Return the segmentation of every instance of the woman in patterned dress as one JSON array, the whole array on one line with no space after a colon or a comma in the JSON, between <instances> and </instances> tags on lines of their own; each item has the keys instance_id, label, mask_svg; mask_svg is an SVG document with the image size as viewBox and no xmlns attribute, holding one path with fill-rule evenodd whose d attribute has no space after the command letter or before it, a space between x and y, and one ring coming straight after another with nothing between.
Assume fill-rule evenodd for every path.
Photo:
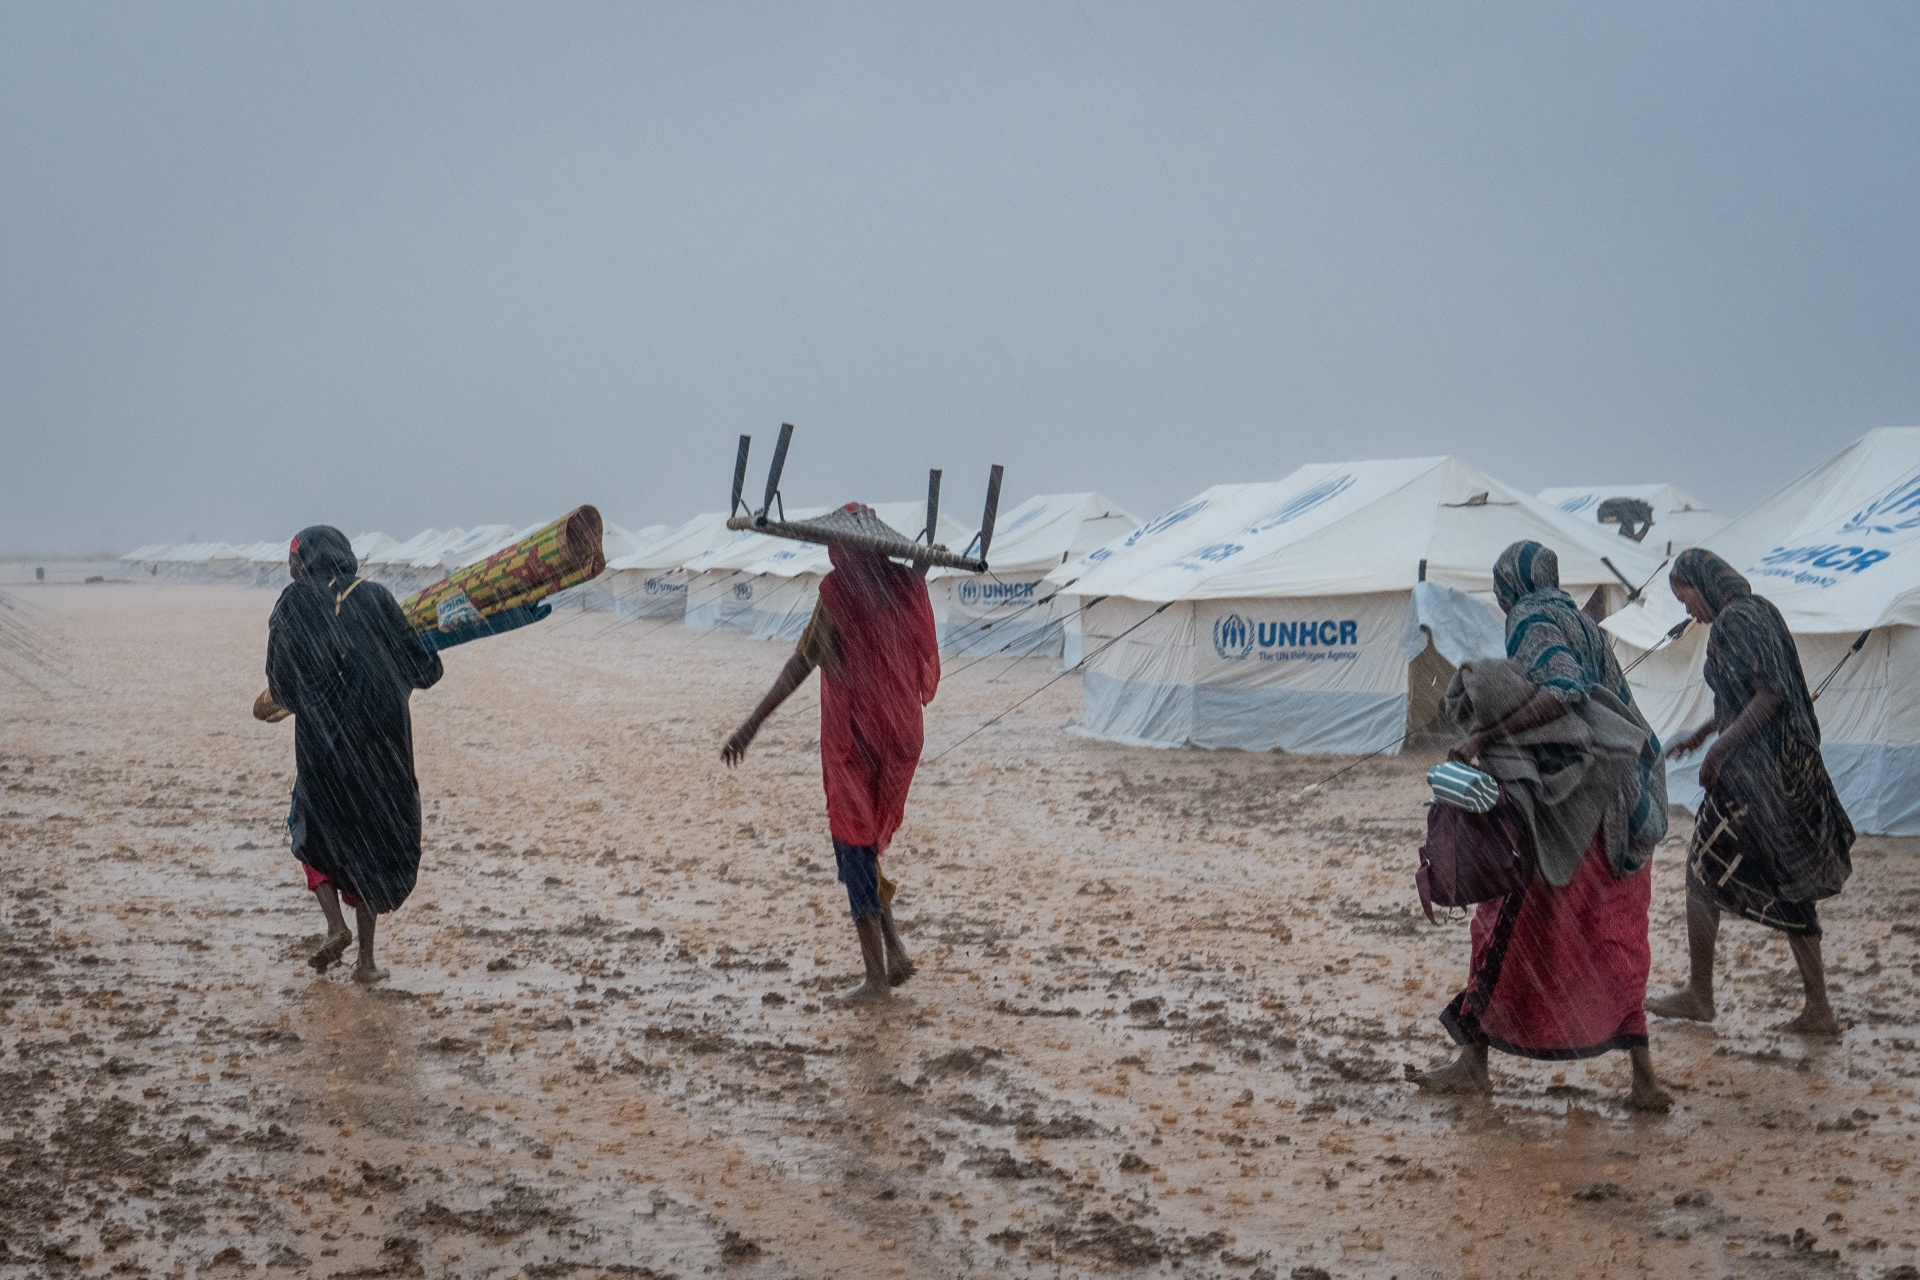
<instances>
[{"instance_id":1,"label":"woman in patterned dress","mask_svg":"<svg viewBox=\"0 0 1920 1280\"><path fill-rule=\"evenodd\" d=\"M1669 577L1673 591L1696 621L1712 625L1703 674L1716 699L1713 720L1672 744L1670 757L1691 753L1717 734L1699 769L1704 795L1686 868L1690 977L1686 986L1646 1002L1648 1011L1660 1016L1708 1022L1715 1018L1713 968L1720 912L1726 910L1785 933L1806 990L1803 1011L1778 1029L1806 1035L1835 1035L1841 1030L1827 999L1816 902L1838 893L1851 873L1850 850L1855 835L1820 754L1821 732L1793 639L1778 609L1720 557L1699 548L1680 554Z\"/></svg>"}]
</instances>

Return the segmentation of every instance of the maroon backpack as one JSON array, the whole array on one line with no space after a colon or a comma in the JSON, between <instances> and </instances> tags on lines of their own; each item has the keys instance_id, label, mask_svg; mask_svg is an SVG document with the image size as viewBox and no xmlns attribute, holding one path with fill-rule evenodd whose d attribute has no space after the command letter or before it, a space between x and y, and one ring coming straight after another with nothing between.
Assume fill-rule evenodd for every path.
<instances>
[{"instance_id":1,"label":"maroon backpack","mask_svg":"<svg viewBox=\"0 0 1920 1280\"><path fill-rule=\"evenodd\" d=\"M1419 852L1419 868L1414 878L1428 920L1435 921L1434 906L1465 907L1525 889L1534 877L1536 862L1524 821L1503 787L1498 804L1485 814L1475 812L1441 801L1429 806L1427 839Z\"/></svg>"}]
</instances>

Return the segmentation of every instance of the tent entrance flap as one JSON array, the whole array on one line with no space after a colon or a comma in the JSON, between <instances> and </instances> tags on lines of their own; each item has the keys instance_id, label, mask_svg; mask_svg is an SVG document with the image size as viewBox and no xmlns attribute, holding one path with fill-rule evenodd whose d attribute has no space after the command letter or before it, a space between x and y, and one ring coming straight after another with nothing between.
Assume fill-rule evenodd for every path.
<instances>
[{"instance_id":1,"label":"tent entrance flap","mask_svg":"<svg viewBox=\"0 0 1920 1280\"><path fill-rule=\"evenodd\" d=\"M1408 666L1408 698L1405 749L1422 749L1449 744L1456 736L1451 725L1443 722L1440 705L1458 668L1441 655L1430 640Z\"/></svg>"}]
</instances>

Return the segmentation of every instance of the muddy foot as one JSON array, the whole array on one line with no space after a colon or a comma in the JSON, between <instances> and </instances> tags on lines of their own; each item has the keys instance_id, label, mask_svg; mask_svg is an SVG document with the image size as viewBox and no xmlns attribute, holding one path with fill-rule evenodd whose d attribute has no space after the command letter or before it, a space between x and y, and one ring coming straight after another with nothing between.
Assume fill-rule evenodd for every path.
<instances>
[{"instance_id":1,"label":"muddy foot","mask_svg":"<svg viewBox=\"0 0 1920 1280\"><path fill-rule=\"evenodd\" d=\"M1816 1038L1837 1039L1842 1033L1841 1026L1830 1012L1823 1014L1805 1012L1794 1018L1776 1025L1771 1029L1778 1032Z\"/></svg>"},{"instance_id":2,"label":"muddy foot","mask_svg":"<svg viewBox=\"0 0 1920 1280\"><path fill-rule=\"evenodd\" d=\"M1641 1113L1667 1113L1672 1107L1672 1097L1654 1081L1635 1080L1623 1103L1628 1110Z\"/></svg>"},{"instance_id":3,"label":"muddy foot","mask_svg":"<svg viewBox=\"0 0 1920 1280\"><path fill-rule=\"evenodd\" d=\"M1683 987L1664 995L1650 998L1644 1002L1644 1009L1655 1016L1706 1023L1711 1023L1717 1014L1712 1001L1701 996L1690 987Z\"/></svg>"},{"instance_id":4,"label":"muddy foot","mask_svg":"<svg viewBox=\"0 0 1920 1280\"><path fill-rule=\"evenodd\" d=\"M324 943L309 959L310 966L318 972L324 972L337 963L353 940L353 934L349 931L344 931L329 936Z\"/></svg>"},{"instance_id":5,"label":"muddy foot","mask_svg":"<svg viewBox=\"0 0 1920 1280\"><path fill-rule=\"evenodd\" d=\"M1483 1067L1462 1058L1444 1066L1420 1072L1410 1065L1405 1066L1405 1078L1424 1091L1440 1094L1492 1096L1490 1078Z\"/></svg>"},{"instance_id":6,"label":"muddy foot","mask_svg":"<svg viewBox=\"0 0 1920 1280\"><path fill-rule=\"evenodd\" d=\"M848 992L832 997L830 1002L833 1006L856 1008L891 1001L892 993L889 987L869 981Z\"/></svg>"},{"instance_id":7,"label":"muddy foot","mask_svg":"<svg viewBox=\"0 0 1920 1280\"><path fill-rule=\"evenodd\" d=\"M387 980L390 976L390 970L378 968L372 965L362 963L355 966L352 975L353 981L364 984L376 984Z\"/></svg>"},{"instance_id":8,"label":"muddy foot","mask_svg":"<svg viewBox=\"0 0 1920 1280\"><path fill-rule=\"evenodd\" d=\"M913 977L917 970L915 965L909 960L904 960L889 966L888 979L890 986L898 987Z\"/></svg>"}]
</instances>

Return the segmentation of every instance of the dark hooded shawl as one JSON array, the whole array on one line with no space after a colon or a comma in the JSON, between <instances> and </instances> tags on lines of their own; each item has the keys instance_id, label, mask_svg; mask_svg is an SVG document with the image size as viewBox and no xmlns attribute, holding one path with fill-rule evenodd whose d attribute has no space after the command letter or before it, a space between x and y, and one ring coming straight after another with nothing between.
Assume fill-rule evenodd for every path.
<instances>
[{"instance_id":1,"label":"dark hooded shawl","mask_svg":"<svg viewBox=\"0 0 1920 1280\"><path fill-rule=\"evenodd\" d=\"M1497 561L1493 572L1496 598L1507 614L1507 652L1524 670L1528 681L1576 710L1597 691L1604 693L1607 713L1625 718L1645 733L1622 805L1609 801L1599 806L1610 817L1607 829L1609 860L1616 875L1630 874L1643 866L1667 830L1667 798L1661 745L1633 701L1631 691L1604 633L1559 586L1557 554L1542 544L1531 540L1511 544ZM1584 840L1572 851L1576 861Z\"/></svg>"},{"instance_id":2,"label":"dark hooded shawl","mask_svg":"<svg viewBox=\"0 0 1920 1280\"><path fill-rule=\"evenodd\" d=\"M379 914L397 909L414 888L421 854L421 807L413 760L409 699L412 690L430 688L443 674L439 655L420 646L393 596L381 585L356 578L357 564L347 537L334 528L316 525L300 532L291 547L307 576L283 589L270 620L267 672L272 700L294 713L297 778L289 821L296 857Z\"/></svg>"},{"instance_id":3,"label":"dark hooded shawl","mask_svg":"<svg viewBox=\"0 0 1920 1280\"><path fill-rule=\"evenodd\" d=\"M1818 927L1789 908L1837 894L1851 873L1850 850L1855 834L1820 755L1821 731L1796 646L1782 614L1769 600L1753 594L1747 579L1714 553L1695 548L1680 553L1670 574L1671 583L1698 591L1713 614L1702 675L1715 698L1715 729L1724 730L1746 709L1760 686L1778 694L1782 703L1772 716L1724 760L1711 800L1715 813L1728 819L1730 832L1745 858L1718 887L1720 903L1763 923L1814 933Z\"/></svg>"}]
</instances>

